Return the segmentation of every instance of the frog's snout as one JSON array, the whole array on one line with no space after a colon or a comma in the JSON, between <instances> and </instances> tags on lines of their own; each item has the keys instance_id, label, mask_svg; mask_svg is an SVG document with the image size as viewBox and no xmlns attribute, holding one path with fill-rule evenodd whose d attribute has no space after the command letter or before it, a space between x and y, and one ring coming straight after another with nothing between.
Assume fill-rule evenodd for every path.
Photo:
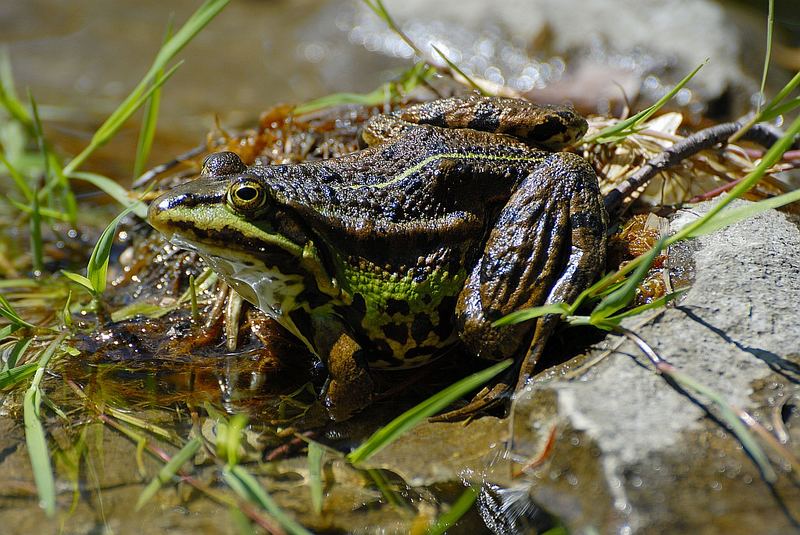
<instances>
[{"instance_id":1,"label":"frog's snout","mask_svg":"<svg viewBox=\"0 0 800 535\"><path fill-rule=\"evenodd\" d=\"M157 198L149 205L147 219L151 226L163 234L169 240L173 233L171 211L176 205L180 204L181 200L172 194L168 193Z\"/></svg>"}]
</instances>

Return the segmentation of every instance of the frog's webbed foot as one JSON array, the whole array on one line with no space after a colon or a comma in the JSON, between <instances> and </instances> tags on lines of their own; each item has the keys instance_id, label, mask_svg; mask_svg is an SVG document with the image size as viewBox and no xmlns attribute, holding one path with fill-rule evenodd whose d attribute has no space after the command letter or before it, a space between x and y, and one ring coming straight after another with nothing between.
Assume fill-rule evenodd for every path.
<instances>
[{"instance_id":1,"label":"frog's webbed foot","mask_svg":"<svg viewBox=\"0 0 800 535\"><path fill-rule=\"evenodd\" d=\"M372 400L374 385L367 369L359 363L356 354L361 348L355 341L346 334L342 334L332 347L327 362L329 377L324 393L324 402L329 414L334 421L342 421L348 419L355 413L369 406Z\"/></svg>"},{"instance_id":2,"label":"frog's webbed foot","mask_svg":"<svg viewBox=\"0 0 800 535\"><path fill-rule=\"evenodd\" d=\"M468 404L459 408L428 418L432 422L456 422L470 419L478 416L498 407L503 406L513 393L517 374L516 367L513 367L504 373L500 380L490 387L486 387L477 393Z\"/></svg>"}]
</instances>

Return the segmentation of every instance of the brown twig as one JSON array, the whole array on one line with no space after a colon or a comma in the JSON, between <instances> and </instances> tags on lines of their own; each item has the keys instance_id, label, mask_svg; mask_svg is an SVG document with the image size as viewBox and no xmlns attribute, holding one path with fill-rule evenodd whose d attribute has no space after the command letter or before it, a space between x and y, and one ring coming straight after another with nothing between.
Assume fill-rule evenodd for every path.
<instances>
[{"instance_id":1,"label":"brown twig","mask_svg":"<svg viewBox=\"0 0 800 535\"><path fill-rule=\"evenodd\" d=\"M605 196L605 204L607 212L612 219L617 218L627 206L625 201L632 193L648 183L657 173L674 166L692 155L721 143L726 143L729 137L740 129L742 125L741 120L717 125L696 132L676 143L648 161L628 178ZM743 135L743 139L757 143L767 148L773 145L780 137L780 132L770 126L762 124L755 124Z\"/></svg>"}]
</instances>

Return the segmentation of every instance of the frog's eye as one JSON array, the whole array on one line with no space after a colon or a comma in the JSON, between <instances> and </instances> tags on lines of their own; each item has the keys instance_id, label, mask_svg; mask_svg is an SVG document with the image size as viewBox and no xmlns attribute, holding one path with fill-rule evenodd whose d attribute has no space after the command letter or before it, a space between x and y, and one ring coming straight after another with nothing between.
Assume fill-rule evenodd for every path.
<instances>
[{"instance_id":1,"label":"frog's eye","mask_svg":"<svg viewBox=\"0 0 800 535\"><path fill-rule=\"evenodd\" d=\"M266 201L266 193L264 187L260 182L248 177L241 177L233 182L228 188L226 200L229 206L237 212L248 213L252 213L263 207Z\"/></svg>"},{"instance_id":2,"label":"frog's eye","mask_svg":"<svg viewBox=\"0 0 800 535\"><path fill-rule=\"evenodd\" d=\"M203 176L220 177L243 172L247 169L245 165L237 154L229 151L224 151L211 154L205 158L201 172Z\"/></svg>"}]
</instances>

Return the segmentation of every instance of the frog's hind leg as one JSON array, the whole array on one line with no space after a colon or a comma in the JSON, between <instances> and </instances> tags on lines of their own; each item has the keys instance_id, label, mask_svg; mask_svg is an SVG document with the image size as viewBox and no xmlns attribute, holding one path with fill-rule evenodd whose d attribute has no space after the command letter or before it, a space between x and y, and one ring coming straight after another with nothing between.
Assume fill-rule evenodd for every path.
<instances>
[{"instance_id":1,"label":"frog's hind leg","mask_svg":"<svg viewBox=\"0 0 800 535\"><path fill-rule=\"evenodd\" d=\"M362 127L359 138L359 145L362 149L367 146L372 147L398 139L404 135L413 125L393 115L376 115L367 120Z\"/></svg>"},{"instance_id":2,"label":"frog's hind leg","mask_svg":"<svg viewBox=\"0 0 800 535\"><path fill-rule=\"evenodd\" d=\"M550 315L537 318L532 330L530 322L496 328L491 323L514 311L546 304L571 301L592 282L603 266L605 255L606 218L594 171L581 157L568 153L555 153L547 157L521 183L502 210L488 237L482 256L470 273L457 305L457 317L461 339L472 353L483 358L497 359L517 357L520 362L516 382L518 389L528 381L548 339L558 322L558 316ZM514 379L480 394L472 403L461 409L445 415L446 419L461 419L497 403Z\"/></svg>"}]
</instances>

